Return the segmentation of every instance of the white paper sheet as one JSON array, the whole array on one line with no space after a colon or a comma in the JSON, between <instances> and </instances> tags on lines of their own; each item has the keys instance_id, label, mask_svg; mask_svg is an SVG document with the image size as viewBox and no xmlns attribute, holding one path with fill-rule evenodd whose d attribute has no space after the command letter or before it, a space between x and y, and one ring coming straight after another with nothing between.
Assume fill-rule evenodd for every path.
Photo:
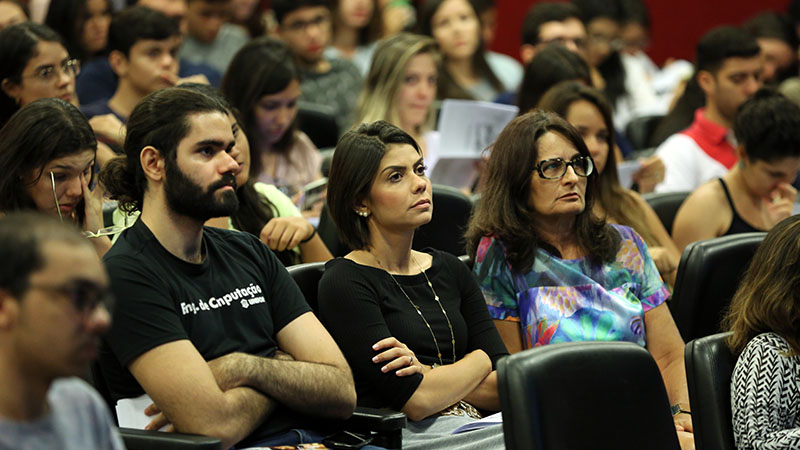
<instances>
[{"instance_id":1,"label":"white paper sheet","mask_svg":"<svg viewBox=\"0 0 800 450\"><path fill-rule=\"evenodd\" d=\"M474 162L480 159L484 151L492 144L503 129L517 114L518 108L514 106L478 101L448 99L443 102L438 124L440 135L437 153L438 160L432 170L431 179L433 183L449 185L458 188L471 187L476 173Z\"/></svg>"},{"instance_id":2,"label":"white paper sheet","mask_svg":"<svg viewBox=\"0 0 800 450\"><path fill-rule=\"evenodd\" d=\"M617 162L617 169L619 181L622 187L630 189L633 184L633 175L638 171L641 166L641 162L636 160L632 160L630 161L625 161Z\"/></svg>"},{"instance_id":3,"label":"white paper sheet","mask_svg":"<svg viewBox=\"0 0 800 450\"><path fill-rule=\"evenodd\" d=\"M118 400L115 407L120 427L139 429L144 429L145 426L152 421L153 417L146 416L143 410L153 403L152 399L146 394L139 397ZM159 431L162 431L167 427L165 426Z\"/></svg>"},{"instance_id":4,"label":"white paper sheet","mask_svg":"<svg viewBox=\"0 0 800 450\"><path fill-rule=\"evenodd\" d=\"M503 423L502 417L502 413L500 412L494 414L472 422L463 425L452 432L451 434L456 434L475 430Z\"/></svg>"}]
</instances>

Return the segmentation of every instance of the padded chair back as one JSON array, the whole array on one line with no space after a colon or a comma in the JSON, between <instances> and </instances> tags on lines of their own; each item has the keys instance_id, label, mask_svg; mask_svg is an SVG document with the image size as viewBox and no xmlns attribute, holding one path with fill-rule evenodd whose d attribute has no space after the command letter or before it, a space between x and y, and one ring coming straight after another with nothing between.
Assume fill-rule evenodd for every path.
<instances>
[{"instance_id":1,"label":"padded chair back","mask_svg":"<svg viewBox=\"0 0 800 450\"><path fill-rule=\"evenodd\" d=\"M433 185L433 215L430 222L422 226L416 231L412 247L417 250L429 247L450 253L455 256L466 254L466 243L464 236L469 220L472 208L472 202L469 197L453 187L442 185Z\"/></svg>"},{"instance_id":2,"label":"padded chair back","mask_svg":"<svg viewBox=\"0 0 800 450\"><path fill-rule=\"evenodd\" d=\"M464 238L464 233L468 224L472 208L472 202L470 198L455 188L442 185L433 185L432 193L434 207L431 221L417 229L412 246L416 251L429 247L450 253L456 256L460 256L466 254L466 242ZM324 204L322 211L319 224L317 228L319 235L330 251L336 257L343 256L351 251L341 240L338 234L337 228L327 209L327 204Z\"/></svg>"},{"instance_id":3,"label":"padded chair back","mask_svg":"<svg viewBox=\"0 0 800 450\"><path fill-rule=\"evenodd\" d=\"M674 220L678 210L686 198L692 192L682 192L652 193L644 194L643 197L654 210L668 233L671 235Z\"/></svg>"},{"instance_id":4,"label":"padded chair back","mask_svg":"<svg viewBox=\"0 0 800 450\"><path fill-rule=\"evenodd\" d=\"M313 262L309 263L299 264L287 267L287 270L299 287L309 305L316 314L318 310L318 285L324 270L325 262Z\"/></svg>"},{"instance_id":5,"label":"padded chair back","mask_svg":"<svg viewBox=\"0 0 800 450\"><path fill-rule=\"evenodd\" d=\"M682 255L678 268L670 309L684 341L688 341L720 332L720 323L733 295L738 287L739 281L766 233L765 232L736 234L692 243L687 246Z\"/></svg>"},{"instance_id":6,"label":"padded chair back","mask_svg":"<svg viewBox=\"0 0 800 450\"><path fill-rule=\"evenodd\" d=\"M635 150L641 150L647 148L654 131L664 116L662 115L649 115L635 118L628 123L625 129L625 134Z\"/></svg>"},{"instance_id":7,"label":"padded chair back","mask_svg":"<svg viewBox=\"0 0 800 450\"><path fill-rule=\"evenodd\" d=\"M730 390L730 386L735 360L725 340L733 333L727 332L704 337L689 342L685 349L685 362L694 431L695 449L700 450L736 450L733 434Z\"/></svg>"},{"instance_id":8,"label":"padded chair back","mask_svg":"<svg viewBox=\"0 0 800 450\"><path fill-rule=\"evenodd\" d=\"M503 413L505 442L507 450L545 450L624 449L677 450L679 446L666 391L657 365L647 350L630 342L591 341L552 344L523 351L502 359L498 363L499 393Z\"/></svg>"},{"instance_id":9,"label":"padded chair back","mask_svg":"<svg viewBox=\"0 0 800 450\"><path fill-rule=\"evenodd\" d=\"M338 141L339 131L335 116L328 111L325 106L305 102L298 108L297 117L297 125L300 130L307 134L316 147L320 149L335 147Z\"/></svg>"}]
</instances>

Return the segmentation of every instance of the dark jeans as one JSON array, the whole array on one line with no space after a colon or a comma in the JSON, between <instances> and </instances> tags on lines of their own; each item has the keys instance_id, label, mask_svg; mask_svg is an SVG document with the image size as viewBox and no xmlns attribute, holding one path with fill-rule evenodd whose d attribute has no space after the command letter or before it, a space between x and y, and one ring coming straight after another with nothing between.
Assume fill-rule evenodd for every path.
<instances>
[{"instance_id":1,"label":"dark jeans","mask_svg":"<svg viewBox=\"0 0 800 450\"><path fill-rule=\"evenodd\" d=\"M296 445L306 443L321 443L322 441L327 435L313 430L299 429L293 429L284 433L273 436L248 448L259 447L266 447L286 445ZM385 450L384 448L371 445L367 445L361 448L364 450Z\"/></svg>"}]
</instances>

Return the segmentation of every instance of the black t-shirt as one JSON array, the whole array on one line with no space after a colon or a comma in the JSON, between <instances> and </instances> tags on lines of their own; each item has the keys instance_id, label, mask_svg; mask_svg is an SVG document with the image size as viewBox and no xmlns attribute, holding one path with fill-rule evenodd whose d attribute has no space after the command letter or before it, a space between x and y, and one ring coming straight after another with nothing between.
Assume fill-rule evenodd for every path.
<instances>
[{"instance_id":1,"label":"black t-shirt","mask_svg":"<svg viewBox=\"0 0 800 450\"><path fill-rule=\"evenodd\" d=\"M384 270L358 264L348 259L338 258L327 263L319 288L319 302L320 316L345 355L354 375L359 405L373 407L388 407L398 410L402 408L418 387L423 377L420 373L400 378L392 372L384 373L380 371L382 364L375 364L370 359L377 354L371 346L382 339L392 336L408 346L423 364L439 363L435 344L429 329L401 290ZM490 317L482 294L466 265L448 253L432 250L433 262L427 273L452 325L457 359L474 350L483 349L495 365L497 360L508 353ZM436 336L444 364L453 363L450 327L423 274L407 276L394 276L405 292L420 309Z\"/></svg>"},{"instance_id":2,"label":"black t-shirt","mask_svg":"<svg viewBox=\"0 0 800 450\"><path fill-rule=\"evenodd\" d=\"M127 368L134 359L157 346L177 340L189 339L206 361L234 352L239 352L266 357L272 356L277 348L275 335L286 325L310 309L301 292L283 266L266 246L249 234L209 227L203 229L204 262L198 264L188 263L169 253L158 241L141 219L124 232L103 259L109 274L115 301L112 312L113 325L103 344L100 357L100 365L114 400L139 396L145 392ZM251 434L246 441L256 440L295 426L309 428L299 415L282 408L267 422Z\"/></svg>"}]
</instances>

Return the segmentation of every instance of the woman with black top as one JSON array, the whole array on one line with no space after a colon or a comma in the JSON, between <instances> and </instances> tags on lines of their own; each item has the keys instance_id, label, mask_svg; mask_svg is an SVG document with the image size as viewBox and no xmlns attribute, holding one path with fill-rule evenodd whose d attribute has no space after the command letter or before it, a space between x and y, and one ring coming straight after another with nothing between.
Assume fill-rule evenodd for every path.
<instances>
[{"instance_id":1,"label":"woman with black top","mask_svg":"<svg viewBox=\"0 0 800 450\"><path fill-rule=\"evenodd\" d=\"M672 232L674 241L681 252L691 242L732 234L757 231L768 231L776 224L792 214L797 191L791 184L800 172L800 108L782 95L763 88L740 107L733 128L739 144L737 148L739 162L723 177L710 181L696 189L685 201L677 213Z\"/></svg>"},{"instance_id":2,"label":"woman with black top","mask_svg":"<svg viewBox=\"0 0 800 450\"><path fill-rule=\"evenodd\" d=\"M353 371L360 406L387 407L403 411L410 420L403 434L403 449L426 448L503 448L502 427L492 426L465 434L449 435L455 428L480 416L478 410L499 411L495 363L507 351L490 318L481 293L467 266L452 255L434 250L421 252L410 249L415 229L431 220L433 206L430 183L418 145L408 134L384 121L363 125L345 134L336 147L329 176L328 207L344 242L356 250L327 264L319 289L320 312L322 319L344 353Z\"/></svg>"}]
</instances>

